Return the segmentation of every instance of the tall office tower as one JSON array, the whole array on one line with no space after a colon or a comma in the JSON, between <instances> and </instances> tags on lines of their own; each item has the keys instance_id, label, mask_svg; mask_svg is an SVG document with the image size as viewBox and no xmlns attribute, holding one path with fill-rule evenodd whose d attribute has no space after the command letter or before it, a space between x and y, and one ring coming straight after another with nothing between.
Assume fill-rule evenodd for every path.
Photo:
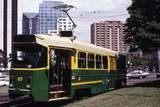
<instances>
[{"instance_id":1,"label":"tall office tower","mask_svg":"<svg viewBox=\"0 0 160 107\"><path fill-rule=\"evenodd\" d=\"M57 27L58 31L71 31L73 27L73 25L71 21L68 17L59 17L57 21Z\"/></svg>"},{"instance_id":2,"label":"tall office tower","mask_svg":"<svg viewBox=\"0 0 160 107\"><path fill-rule=\"evenodd\" d=\"M55 9L54 7L58 6L63 4L63 2L59 1L42 1L44 2L40 3L39 8L39 18L40 24L39 33L43 34L47 34L49 30L57 30L57 21L58 17L66 17L65 13L61 11L59 10L61 9Z\"/></svg>"},{"instance_id":3,"label":"tall office tower","mask_svg":"<svg viewBox=\"0 0 160 107\"><path fill-rule=\"evenodd\" d=\"M22 24L22 33L25 34L35 34L39 33L39 17L38 13L23 13Z\"/></svg>"},{"instance_id":4,"label":"tall office tower","mask_svg":"<svg viewBox=\"0 0 160 107\"><path fill-rule=\"evenodd\" d=\"M115 51L122 52L127 52L128 48L126 44L124 42L124 37L125 33L124 30L126 26L120 21L100 21L102 22L94 23L91 25L91 43L96 45L99 46L110 49Z\"/></svg>"},{"instance_id":5,"label":"tall office tower","mask_svg":"<svg viewBox=\"0 0 160 107\"><path fill-rule=\"evenodd\" d=\"M53 35L51 34L59 33L61 31L72 31L73 25L71 21L68 17L59 17L57 20L57 30L48 30L48 34Z\"/></svg>"}]
</instances>

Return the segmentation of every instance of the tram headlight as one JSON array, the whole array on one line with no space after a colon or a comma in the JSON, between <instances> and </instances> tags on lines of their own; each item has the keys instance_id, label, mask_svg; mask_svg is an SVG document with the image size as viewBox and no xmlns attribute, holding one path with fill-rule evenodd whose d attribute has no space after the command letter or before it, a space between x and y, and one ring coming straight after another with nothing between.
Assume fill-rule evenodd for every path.
<instances>
[{"instance_id":1,"label":"tram headlight","mask_svg":"<svg viewBox=\"0 0 160 107\"><path fill-rule=\"evenodd\" d=\"M13 84L11 83L10 82L9 87L13 87Z\"/></svg>"},{"instance_id":2,"label":"tram headlight","mask_svg":"<svg viewBox=\"0 0 160 107\"><path fill-rule=\"evenodd\" d=\"M14 77L10 76L9 85L9 87L13 87L13 78Z\"/></svg>"},{"instance_id":3,"label":"tram headlight","mask_svg":"<svg viewBox=\"0 0 160 107\"><path fill-rule=\"evenodd\" d=\"M26 86L27 88L31 88L31 87L28 83Z\"/></svg>"},{"instance_id":4,"label":"tram headlight","mask_svg":"<svg viewBox=\"0 0 160 107\"><path fill-rule=\"evenodd\" d=\"M26 88L31 88L31 78L27 78L27 83Z\"/></svg>"},{"instance_id":5,"label":"tram headlight","mask_svg":"<svg viewBox=\"0 0 160 107\"><path fill-rule=\"evenodd\" d=\"M73 74L72 79L73 80L77 79L76 78Z\"/></svg>"}]
</instances>

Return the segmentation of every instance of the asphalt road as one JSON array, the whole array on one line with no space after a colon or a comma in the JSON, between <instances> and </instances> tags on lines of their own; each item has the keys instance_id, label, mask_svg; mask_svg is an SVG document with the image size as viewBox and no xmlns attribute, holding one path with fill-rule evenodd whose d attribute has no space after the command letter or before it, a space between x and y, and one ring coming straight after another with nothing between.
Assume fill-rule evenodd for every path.
<instances>
[{"instance_id":1,"label":"asphalt road","mask_svg":"<svg viewBox=\"0 0 160 107\"><path fill-rule=\"evenodd\" d=\"M132 86L137 84L149 82L153 81L160 80L160 78L157 78L155 73L150 73L151 74L146 77L147 78L138 79L140 78L134 79L128 79L127 82L127 86Z\"/></svg>"}]
</instances>

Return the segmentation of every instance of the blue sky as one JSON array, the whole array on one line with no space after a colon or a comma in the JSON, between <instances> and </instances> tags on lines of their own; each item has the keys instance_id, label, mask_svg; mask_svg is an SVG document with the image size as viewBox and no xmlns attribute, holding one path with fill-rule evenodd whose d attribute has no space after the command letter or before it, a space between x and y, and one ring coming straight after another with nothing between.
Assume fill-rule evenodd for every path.
<instances>
[{"instance_id":1,"label":"blue sky","mask_svg":"<svg viewBox=\"0 0 160 107\"><path fill-rule=\"evenodd\" d=\"M119 20L124 22L128 16L126 8L131 4L131 0L60 0L58 1L62 1L68 4L74 5L76 8L69 12L76 24L78 25L74 32L75 36L77 36L77 40L83 41L86 42L90 42L90 25L94 22L96 22L108 20ZM21 29L22 13L25 12L38 12L39 4L40 3L46 0L19 0L19 5L18 12L19 10L18 29L19 31L17 32L21 33ZM3 0L0 0L0 24L2 25L3 21L2 20L2 11L3 13L2 7L4 6L1 6L3 4L2 1ZM2 27L0 27L0 35L2 35ZM0 37L1 38L0 42L2 39L2 37Z\"/></svg>"}]
</instances>

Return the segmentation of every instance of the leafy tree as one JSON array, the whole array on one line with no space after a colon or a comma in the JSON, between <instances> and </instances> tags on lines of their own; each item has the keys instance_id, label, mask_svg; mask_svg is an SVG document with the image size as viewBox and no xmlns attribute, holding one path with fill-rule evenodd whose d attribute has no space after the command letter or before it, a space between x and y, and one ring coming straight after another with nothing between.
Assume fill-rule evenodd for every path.
<instances>
[{"instance_id":1,"label":"leafy tree","mask_svg":"<svg viewBox=\"0 0 160 107\"><path fill-rule=\"evenodd\" d=\"M0 64L3 64L5 68L6 66L7 68L8 59L10 58L7 58L6 53L2 50L0 48Z\"/></svg>"},{"instance_id":2,"label":"leafy tree","mask_svg":"<svg viewBox=\"0 0 160 107\"><path fill-rule=\"evenodd\" d=\"M130 44L133 47L137 47L143 50L143 51L148 50L154 47L155 48L156 48L160 47L160 0L132 0L132 3L130 7L128 7L128 12L130 15L130 16L127 20L127 28L126 30L127 34L125 38L126 43Z\"/></svg>"}]
</instances>

